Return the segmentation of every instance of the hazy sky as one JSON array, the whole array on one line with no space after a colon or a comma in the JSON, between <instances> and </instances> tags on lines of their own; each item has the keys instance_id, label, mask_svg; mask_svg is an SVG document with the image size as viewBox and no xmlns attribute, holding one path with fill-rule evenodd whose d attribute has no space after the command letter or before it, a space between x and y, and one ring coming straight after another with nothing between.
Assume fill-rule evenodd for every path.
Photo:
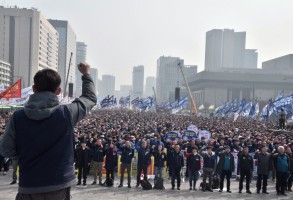
<instances>
[{"instance_id":1,"label":"hazy sky","mask_svg":"<svg viewBox=\"0 0 293 200\"><path fill-rule=\"evenodd\" d=\"M246 48L258 49L259 57L258 67L260 68L263 61L287 54L293 53L293 0L0 0L0 4L7 6L32 7L38 8L46 18L68 20L76 33L78 41L84 41L88 46L88 62L93 66L98 67L99 77L103 74L111 74L116 76L116 90L120 84L131 84L132 67L138 65L145 65L145 76L156 76L156 61L161 55L182 57L186 64L198 65L201 72L204 68L205 50L205 34L207 30L228 28L237 31L246 31Z\"/></svg>"}]
</instances>

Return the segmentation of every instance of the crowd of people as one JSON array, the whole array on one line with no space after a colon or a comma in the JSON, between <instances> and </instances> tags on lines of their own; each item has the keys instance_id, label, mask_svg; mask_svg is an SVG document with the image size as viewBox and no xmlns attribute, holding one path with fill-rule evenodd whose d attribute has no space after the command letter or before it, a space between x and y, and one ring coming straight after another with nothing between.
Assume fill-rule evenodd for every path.
<instances>
[{"instance_id":1,"label":"crowd of people","mask_svg":"<svg viewBox=\"0 0 293 200\"><path fill-rule=\"evenodd\" d=\"M131 189L131 164L136 151L138 155L136 188L141 184L141 173L147 181L147 169L151 162L151 156L154 156L155 180L163 175L163 168L167 166L172 188L175 189L175 180L177 180L176 188L180 190L183 166L187 167L184 174L189 180L190 190L197 190L201 170L203 174L202 191L213 191L213 178L216 173L220 177L219 192L223 191L225 178L227 182L227 192L231 192L230 187L231 175L235 168L240 176L238 193L242 193L244 179L246 179L246 192L251 194L250 184L253 168L253 159L257 160L257 193L267 193L267 182L270 172L276 181L276 190L278 195L286 195L286 191L292 191L293 164L293 133L285 131L278 135L274 130L276 124L272 122L244 119L239 119L235 122L230 118L200 117L148 112L137 112L124 109L117 110L101 110L93 111L77 124L74 131L75 166L78 170L78 180L77 185L86 185L90 166L94 173L93 185L98 184L103 185L102 178L102 168L106 168L106 180L114 180L114 175L118 163L117 156L121 153L121 174L119 187L123 187L125 170L128 174L127 186ZM199 130L209 130L212 136L207 142L205 138L193 139L189 141L179 138L173 141L165 139L165 134L171 131L182 133L190 124L196 124ZM1 113L0 133L3 133L11 113ZM7 158L1 157L1 169L6 173L8 166ZM231 152L238 152L238 166L235 166L234 157ZM17 183L14 175L12 184ZM203 167L200 162L201 157L203 161ZM255 153L254 158L249 153ZM185 156L187 163L183 162ZM103 164L105 157L105 166Z\"/></svg>"},{"instance_id":2,"label":"crowd of people","mask_svg":"<svg viewBox=\"0 0 293 200\"><path fill-rule=\"evenodd\" d=\"M228 118L199 117L148 112L137 112L126 110L99 110L91 113L75 127L76 164L79 169L78 180L78 185L81 184L82 177L85 186L89 166L93 161L94 177L93 184L97 184L97 177L99 177L99 184L103 184L101 175L104 156L106 160L105 164L106 178L114 179L114 172L117 165L117 154L120 149L122 167L119 187L123 187L124 172L127 168L128 176L128 187L131 187L130 169L134 151L138 152L137 180L136 187L140 185L141 173L143 172L145 181L147 177L147 168L150 164L151 156L154 156L155 178L162 176L162 169L166 164L172 181L172 189L175 189L175 180L177 180L177 189L180 190L181 180L181 171L185 165L183 156L187 157L186 173L190 183L190 189L196 189L196 183L199 178L199 171L203 171L203 191L212 191L213 174L218 174L220 178L220 192L222 192L224 179L227 178L227 192L231 192L230 187L230 179L235 167L240 175L239 194L243 189L243 181L246 176L246 192L251 193L249 185L253 168L253 159L257 160L257 193L267 193L267 181L270 171L273 179L277 178L276 185L277 194L286 195L285 191L292 191L293 157L292 153L293 145L293 135L290 131L277 134L274 130L276 123L256 120L239 119L235 122ZM173 141L165 141L165 134L171 131L182 133L191 124L195 124L199 129L210 131L211 137L207 142L204 137L188 141L181 138ZM238 166L234 166L234 158L230 152L238 152ZM200 157L203 157L203 170L200 163ZM167 155L162 149L167 148ZM248 153L255 153L254 158ZM206 178L210 179L207 185Z\"/></svg>"},{"instance_id":3,"label":"crowd of people","mask_svg":"<svg viewBox=\"0 0 293 200\"><path fill-rule=\"evenodd\" d=\"M140 112L124 109L102 109L89 112L96 104L95 84L89 74L90 66L86 63L79 63L78 68L82 75L82 95L70 104L61 106L57 97L61 92L60 84L61 80L59 73L49 69L39 70L34 77L33 94L23 109L12 113L1 112L0 125L0 149L0 169L5 176L11 160L13 168L13 184L17 183L17 165L20 172L18 193L15 199L37 199L40 195L46 198L53 195L55 199L70 199L70 187L76 182L73 165L73 161L78 172L77 185L87 185L87 177L91 166L94 173L93 185L98 184L112 187L118 162L117 155L121 154L120 183L118 187L123 187L125 170L128 176L127 184L131 189L131 165L137 153L137 174L136 187L149 188L150 184L147 179L152 157L154 157L154 167L155 175L154 188L162 188L163 167L167 167L172 189L176 189L180 190L182 176L186 176L189 181L190 190L196 190L201 185L201 190L213 192L215 185L215 176L219 176L219 191L223 192L225 179L227 192L231 193L230 180L235 168L240 176L238 193L242 193L244 179L246 179L246 193L251 194L250 185L254 164L256 160L257 172L257 193L268 194L267 181L271 173L272 179L276 179L276 191L278 195L287 195L287 191L292 191L293 164L293 136L291 131L275 131L276 125L273 121L262 121L254 119L238 118L235 122L232 118L218 117L207 117L180 115L173 115L168 113ZM190 126L196 126L195 133L199 130L205 130L209 132L209 137L198 137L188 138L181 135ZM196 184L200 176L199 172L203 172L203 180L202 184ZM106 171L106 181L102 183L102 173L103 167ZM176 137L171 138L166 137L171 132L176 133ZM235 163L235 152L238 156ZM53 159L55 162L46 162Z\"/></svg>"}]
</instances>

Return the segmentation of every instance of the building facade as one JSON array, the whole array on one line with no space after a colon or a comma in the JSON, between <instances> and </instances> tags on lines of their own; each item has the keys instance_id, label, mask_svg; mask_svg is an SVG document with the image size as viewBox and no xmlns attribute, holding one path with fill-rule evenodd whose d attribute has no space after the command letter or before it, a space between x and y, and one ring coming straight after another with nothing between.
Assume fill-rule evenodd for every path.
<instances>
[{"instance_id":1,"label":"building facade","mask_svg":"<svg viewBox=\"0 0 293 200\"><path fill-rule=\"evenodd\" d=\"M99 82L98 75L98 69L96 68L91 67L90 70L90 74L93 80L95 87L96 91L95 91L97 94L98 82ZM78 76L81 78L81 75Z\"/></svg>"},{"instance_id":2,"label":"building facade","mask_svg":"<svg viewBox=\"0 0 293 200\"><path fill-rule=\"evenodd\" d=\"M137 66L133 67L132 78L132 85L133 97L135 98L137 97L142 98L143 96L144 80L144 66L140 65L141 66Z\"/></svg>"},{"instance_id":3,"label":"building facade","mask_svg":"<svg viewBox=\"0 0 293 200\"><path fill-rule=\"evenodd\" d=\"M248 69L236 70L232 71L228 68L227 71L216 72L204 71L200 72L194 77L189 79L189 85L197 105L219 105L223 102L230 102L237 98L239 102L243 99L250 101L257 99L258 101L262 101L267 102L270 98L274 99L280 91L284 90L286 94L292 94L293 92L292 83L293 85L293 79L287 79L285 74L272 74L262 69Z\"/></svg>"},{"instance_id":4,"label":"building facade","mask_svg":"<svg viewBox=\"0 0 293 200\"><path fill-rule=\"evenodd\" d=\"M245 52L246 32L234 32L234 30L228 29L214 29L207 32L206 35L205 63L205 70L210 71L218 71L222 68L240 68L244 66L245 58Z\"/></svg>"},{"instance_id":5,"label":"building facade","mask_svg":"<svg viewBox=\"0 0 293 200\"><path fill-rule=\"evenodd\" d=\"M99 97L104 98L109 95L111 95L109 96L115 95L115 76L109 75L104 75L103 74L102 79L98 85L99 91Z\"/></svg>"},{"instance_id":6,"label":"building facade","mask_svg":"<svg viewBox=\"0 0 293 200\"><path fill-rule=\"evenodd\" d=\"M59 35L57 31L39 11L35 9L27 9L25 8L21 9L16 7L12 8L6 8L0 5L0 59L11 64L11 81L14 82L19 79L22 78L23 87L27 87L33 85L33 77L38 70L49 68L58 71L58 53Z\"/></svg>"},{"instance_id":7,"label":"building facade","mask_svg":"<svg viewBox=\"0 0 293 200\"><path fill-rule=\"evenodd\" d=\"M157 87L156 86L156 78L151 76L149 77L147 77L146 80L145 88L144 97L154 96L154 93L153 88Z\"/></svg>"},{"instance_id":8,"label":"building facade","mask_svg":"<svg viewBox=\"0 0 293 200\"><path fill-rule=\"evenodd\" d=\"M77 65L81 62L82 62L86 61L87 51L87 45L83 42L77 42L76 45L76 65ZM77 96L77 97L81 95L82 87L81 73L79 71L77 67L76 66L75 75L76 80L75 81L76 85L75 90L75 96ZM95 85L97 90L98 86L98 85Z\"/></svg>"},{"instance_id":9,"label":"building facade","mask_svg":"<svg viewBox=\"0 0 293 200\"><path fill-rule=\"evenodd\" d=\"M256 69L257 67L258 58L258 54L257 50L253 49L246 49L245 51L245 55L244 66L242 67L249 69Z\"/></svg>"},{"instance_id":10,"label":"building facade","mask_svg":"<svg viewBox=\"0 0 293 200\"><path fill-rule=\"evenodd\" d=\"M122 97L126 97L130 95L131 95L132 87L131 85L120 85L120 96Z\"/></svg>"},{"instance_id":11,"label":"building facade","mask_svg":"<svg viewBox=\"0 0 293 200\"><path fill-rule=\"evenodd\" d=\"M262 63L262 68L267 71L271 71L272 73L276 73L291 74L292 76L293 66L293 54L289 54L287 55L286 55L269 60Z\"/></svg>"},{"instance_id":12,"label":"building facade","mask_svg":"<svg viewBox=\"0 0 293 200\"><path fill-rule=\"evenodd\" d=\"M58 58L58 73L60 74L61 78L61 87L65 92L65 84L68 77L68 82L66 88L68 94L69 91L68 85L73 83L73 91L75 91L76 84L75 83L76 57L77 56L73 54L76 52L76 36L73 30L68 21L58 20L52 20L50 19L49 21L52 25L58 32L59 33ZM69 64L71 55L72 54L70 70L69 68Z\"/></svg>"},{"instance_id":13,"label":"building facade","mask_svg":"<svg viewBox=\"0 0 293 200\"><path fill-rule=\"evenodd\" d=\"M171 95L176 93L175 92L175 88L183 85L184 83L183 77L181 72L180 69L180 65L182 68L186 78L192 77L196 75L197 73L197 66L193 65L184 65L184 60L179 58L180 57L169 57L161 56L157 61L156 85L156 90L157 102L158 104L175 99L175 95ZM181 91L185 90L185 88L182 88Z\"/></svg>"},{"instance_id":14,"label":"building facade","mask_svg":"<svg viewBox=\"0 0 293 200\"><path fill-rule=\"evenodd\" d=\"M11 67L10 63L5 62L1 60L0 61L0 85L2 85L5 89L9 87L11 84Z\"/></svg>"}]
</instances>

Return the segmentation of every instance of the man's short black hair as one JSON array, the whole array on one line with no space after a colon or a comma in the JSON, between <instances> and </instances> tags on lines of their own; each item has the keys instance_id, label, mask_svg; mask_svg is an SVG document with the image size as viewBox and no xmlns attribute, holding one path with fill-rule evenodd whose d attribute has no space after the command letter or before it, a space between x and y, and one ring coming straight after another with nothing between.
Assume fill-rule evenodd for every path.
<instances>
[{"instance_id":1,"label":"man's short black hair","mask_svg":"<svg viewBox=\"0 0 293 200\"><path fill-rule=\"evenodd\" d=\"M49 91L55 93L58 89L61 83L61 79L59 74L55 71L51 69L44 69L37 72L34 77L34 83L35 89L39 92Z\"/></svg>"}]
</instances>

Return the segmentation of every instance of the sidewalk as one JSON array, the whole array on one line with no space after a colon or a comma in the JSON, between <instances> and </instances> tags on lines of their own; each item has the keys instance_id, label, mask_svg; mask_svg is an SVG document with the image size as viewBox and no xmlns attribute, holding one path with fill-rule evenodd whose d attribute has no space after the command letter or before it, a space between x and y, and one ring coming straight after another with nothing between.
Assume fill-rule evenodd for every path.
<instances>
[{"instance_id":1,"label":"sidewalk","mask_svg":"<svg viewBox=\"0 0 293 200\"><path fill-rule=\"evenodd\" d=\"M131 184L133 188L129 189L127 187L127 181L125 178L123 188L117 188L119 182L119 178L115 177L114 187L108 188L101 186L96 185L92 186L93 177L89 175L87 183L89 187L85 188L80 188L72 187L72 192L71 192L73 200L145 200L143 199L150 200L173 200L190 200L195 198L202 199L259 199L257 200L265 199L263 200L272 199L293 199L293 193L289 193L287 197L285 196L277 196L274 189L275 183L271 181L268 182L269 187L268 188L269 195L259 194L255 194L255 181L254 179L251 185L251 190L254 194L246 194L244 189L242 194L238 194L238 182L233 179L232 178L231 185L232 194L226 193L224 188L224 193L219 193L217 189L213 192L189 191L189 182L182 183L180 191L175 190L171 190L171 183L169 180L165 180L164 187L165 185L166 190L155 190L145 191L140 187L135 189L136 180L133 179ZM0 175L0 200L14 200L17 192L17 185L8 185L11 181L11 176L12 170L10 170L6 176ZM197 184L197 189L202 180L201 178ZM154 183L151 181L152 185Z\"/></svg>"}]
</instances>

